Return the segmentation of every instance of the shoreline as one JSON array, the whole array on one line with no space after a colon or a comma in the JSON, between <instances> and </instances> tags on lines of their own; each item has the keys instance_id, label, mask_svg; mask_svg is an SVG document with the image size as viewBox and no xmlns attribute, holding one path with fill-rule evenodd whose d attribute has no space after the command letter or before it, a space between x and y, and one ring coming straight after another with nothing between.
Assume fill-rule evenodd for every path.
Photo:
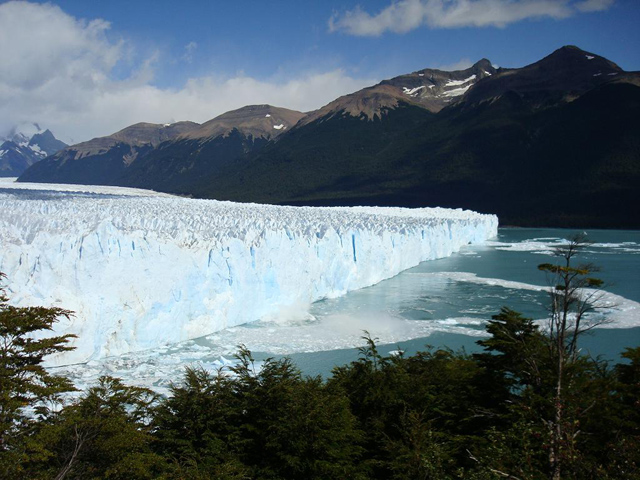
<instances>
[{"instance_id":1,"label":"shoreline","mask_svg":"<svg viewBox=\"0 0 640 480\"><path fill-rule=\"evenodd\" d=\"M620 354L627 348L632 348L640 345L640 326L630 328L601 328L593 330L584 334L580 342L582 353L595 358L599 356L612 365L621 361ZM359 352L357 348L313 352L297 353L286 355L274 355L264 352L252 352L256 360L263 360L269 357L276 359L289 357L304 375L328 377L334 367L344 365L356 360ZM383 344L377 345L379 353L383 356L388 356L390 352L402 349L408 357L419 351L424 351L429 345L436 350L449 348L454 351L464 350L468 353L475 353L483 350L476 342L481 338L457 333L436 332L429 336L392 344Z\"/></svg>"}]
</instances>

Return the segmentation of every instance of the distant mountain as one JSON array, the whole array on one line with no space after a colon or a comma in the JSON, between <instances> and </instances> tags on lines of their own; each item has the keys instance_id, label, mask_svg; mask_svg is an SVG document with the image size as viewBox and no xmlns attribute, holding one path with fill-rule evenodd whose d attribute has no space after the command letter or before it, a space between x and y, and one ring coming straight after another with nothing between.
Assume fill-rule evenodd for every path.
<instances>
[{"instance_id":1,"label":"distant mountain","mask_svg":"<svg viewBox=\"0 0 640 480\"><path fill-rule=\"evenodd\" d=\"M257 151L293 127L304 115L303 113L267 105L255 105L241 108L221 115L184 134L162 144L139 159L118 181L119 185L133 186L183 194L192 194L193 185L208 177L216 174L220 168L232 161L249 153Z\"/></svg>"},{"instance_id":2,"label":"distant mountain","mask_svg":"<svg viewBox=\"0 0 640 480\"><path fill-rule=\"evenodd\" d=\"M7 135L1 139L4 141L12 141L18 144L23 143L28 143L31 138L35 135L44 132L38 123L30 122L23 122L13 126L13 127Z\"/></svg>"},{"instance_id":3,"label":"distant mountain","mask_svg":"<svg viewBox=\"0 0 640 480\"><path fill-rule=\"evenodd\" d=\"M228 161L260 148L293 126L303 117L303 113L267 105L256 105L242 108L219 116L201 125L191 122L180 122L169 125L141 123L126 128L108 137L103 137L69 147L27 171L20 177L20 181L50 182L133 186L189 195L191 186L202 178L214 174L218 167Z\"/></svg>"},{"instance_id":4,"label":"distant mountain","mask_svg":"<svg viewBox=\"0 0 640 480\"><path fill-rule=\"evenodd\" d=\"M407 104L423 108L431 112L436 113L445 107L455 103L460 100L467 91L480 80L494 74L496 70L487 59L483 59L468 69L450 72L433 69L426 69L393 78L351 94L341 97L318 110L311 113L301 122L301 126L311 123L319 119L325 120L340 115L347 114L353 117L365 119L371 121L382 116L385 111L396 108L399 104Z\"/></svg>"},{"instance_id":5,"label":"distant mountain","mask_svg":"<svg viewBox=\"0 0 640 480\"><path fill-rule=\"evenodd\" d=\"M523 68L511 69L501 69L489 81L481 82L465 96L465 105L470 106L502 96L507 92L514 92L533 108L542 108L555 106L560 103L571 101L600 85L614 81L637 81L638 73L625 72L616 64L598 55L586 52L574 46L565 46L539 61Z\"/></svg>"},{"instance_id":6,"label":"distant mountain","mask_svg":"<svg viewBox=\"0 0 640 480\"><path fill-rule=\"evenodd\" d=\"M53 154L67 146L65 143L56 139L49 129L42 131L38 124L26 124L13 129L7 137L2 142L0 146L0 177L17 177L23 173L28 167L48 156Z\"/></svg>"},{"instance_id":7,"label":"distant mountain","mask_svg":"<svg viewBox=\"0 0 640 480\"><path fill-rule=\"evenodd\" d=\"M67 144L57 139L49 129L42 132L34 134L29 141L28 145L35 150L39 149L48 156L53 154L67 147Z\"/></svg>"},{"instance_id":8,"label":"distant mountain","mask_svg":"<svg viewBox=\"0 0 640 480\"><path fill-rule=\"evenodd\" d=\"M564 47L537 63L518 69L489 70L487 60L473 66L490 74L474 80L465 93L440 110L428 108L408 96L414 87L401 77L342 98L309 115L278 142L268 144L261 151L244 157L191 187L196 196L240 201L303 205L380 205L461 207L498 214L503 224L538 226L640 228L640 73L623 71L614 63L574 47ZM394 85L393 101L380 105L380 90ZM374 116L368 116L366 107L374 104L381 106ZM396 88L408 88L403 99Z\"/></svg>"},{"instance_id":9,"label":"distant mountain","mask_svg":"<svg viewBox=\"0 0 640 480\"><path fill-rule=\"evenodd\" d=\"M118 185L119 180L130 166L135 163L136 159L144 155L165 141L198 128L199 124L192 122L178 122L171 124L138 123L106 137L95 138L89 141L68 147L49 157L28 169L19 179L20 181L37 182L70 183L105 185Z\"/></svg>"},{"instance_id":10,"label":"distant mountain","mask_svg":"<svg viewBox=\"0 0 640 480\"><path fill-rule=\"evenodd\" d=\"M79 146L71 147L29 169L19 180L97 183L143 187L206 198L294 205L382 205L459 207L498 214L503 224L534 226L640 228L640 72L626 72L610 60L568 45L537 62L521 68L496 68L485 58L466 70L451 72L428 69L402 75L340 98L307 115L264 105L248 107L228 113L157 144L145 143L134 158L118 141L91 155L76 153Z\"/></svg>"},{"instance_id":11,"label":"distant mountain","mask_svg":"<svg viewBox=\"0 0 640 480\"><path fill-rule=\"evenodd\" d=\"M201 141L206 141L223 135L227 135L234 130L238 130L242 135L256 139L261 138L268 140L273 139L293 126L306 115L301 112L276 107L269 105L254 105L243 107L239 109L225 113L203 124L197 129L184 136L185 139L193 139Z\"/></svg>"}]
</instances>

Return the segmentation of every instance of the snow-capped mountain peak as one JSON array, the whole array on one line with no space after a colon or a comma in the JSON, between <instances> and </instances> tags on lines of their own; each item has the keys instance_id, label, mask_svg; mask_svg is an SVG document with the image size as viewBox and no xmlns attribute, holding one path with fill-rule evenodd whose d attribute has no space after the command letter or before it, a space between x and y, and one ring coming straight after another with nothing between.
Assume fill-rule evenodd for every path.
<instances>
[{"instance_id":1,"label":"snow-capped mountain peak","mask_svg":"<svg viewBox=\"0 0 640 480\"><path fill-rule=\"evenodd\" d=\"M11 177L18 176L24 172L28 167L48 156L53 154L67 146L65 143L57 139L50 130L44 130L36 123L24 122L13 127L7 134L0 138L2 142L0 146L0 177Z\"/></svg>"},{"instance_id":2,"label":"snow-capped mountain peak","mask_svg":"<svg viewBox=\"0 0 640 480\"><path fill-rule=\"evenodd\" d=\"M41 128L37 123L31 122L23 122L16 125L9 131L7 135L2 138L3 141L11 141L17 144L23 145L21 144L27 145L33 136L37 134L43 132Z\"/></svg>"}]
</instances>

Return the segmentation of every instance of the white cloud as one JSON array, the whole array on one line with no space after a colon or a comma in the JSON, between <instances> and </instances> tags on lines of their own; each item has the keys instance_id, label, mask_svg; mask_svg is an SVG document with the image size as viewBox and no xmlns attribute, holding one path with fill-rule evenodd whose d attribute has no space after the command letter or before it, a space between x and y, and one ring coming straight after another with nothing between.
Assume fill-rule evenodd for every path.
<instances>
[{"instance_id":1,"label":"white cloud","mask_svg":"<svg viewBox=\"0 0 640 480\"><path fill-rule=\"evenodd\" d=\"M185 52L182 58L185 62L190 63L192 63L193 59L193 55L198 46L197 42L193 41L190 41L184 48Z\"/></svg>"},{"instance_id":2,"label":"white cloud","mask_svg":"<svg viewBox=\"0 0 640 480\"><path fill-rule=\"evenodd\" d=\"M281 84L242 76L223 79L210 76L191 79L180 89L161 89L149 84L131 85L125 88L117 87L101 91L89 101L86 110L73 113L64 123L65 130L83 133L82 139L112 133L128 125L142 121L161 123L176 120L190 120L202 123L224 112L252 104L270 104L303 111L316 109L341 95L371 84L373 80L359 80L351 78L339 70L326 73L306 75ZM40 121L48 126L49 118ZM84 130L90 130L92 134L86 134Z\"/></svg>"},{"instance_id":3,"label":"white cloud","mask_svg":"<svg viewBox=\"0 0 640 480\"><path fill-rule=\"evenodd\" d=\"M283 82L255 79L240 73L230 77L212 75L190 79L180 88L159 88L153 85L154 68L159 60L157 53L137 64L130 65L132 46L122 41L109 39L109 23L102 20L79 21L52 4L33 4L25 2L0 3L0 45L9 46L0 50L0 137L15 125L24 122L37 122L63 140L77 142L109 134L140 121L164 123L173 119L204 122L226 111L250 104L265 103L305 111L316 109L341 95L375 83L375 79L356 79L341 70L303 74ZM116 68L123 65L133 72L123 79L116 75ZM196 47L195 42L184 47L186 52L193 52Z\"/></svg>"},{"instance_id":4,"label":"white cloud","mask_svg":"<svg viewBox=\"0 0 640 480\"><path fill-rule=\"evenodd\" d=\"M0 5L0 45L4 45L0 51L1 79L3 86L11 88L29 88L34 89L46 87L52 71L60 71L66 76L84 84L88 84L102 81L95 76L111 69L120 58L122 45L110 43L106 37L106 32L110 27L109 23L99 19L88 22L75 19L65 14L56 6L48 4L39 5L22 2L10 2Z\"/></svg>"},{"instance_id":5,"label":"white cloud","mask_svg":"<svg viewBox=\"0 0 640 480\"><path fill-rule=\"evenodd\" d=\"M336 14L332 16L329 22L329 28L331 32L341 30L354 35L363 36L377 36L387 30L397 33L405 33L420 27L423 23L425 16L425 5L417 0L402 0L404 1L395 2L373 17L358 6L353 11L348 11L341 17Z\"/></svg>"},{"instance_id":6,"label":"white cloud","mask_svg":"<svg viewBox=\"0 0 640 480\"><path fill-rule=\"evenodd\" d=\"M615 0L585 0L578 2L574 5L576 9L582 12L592 12L603 11L608 9L614 4Z\"/></svg>"},{"instance_id":7,"label":"white cloud","mask_svg":"<svg viewBox=\"0 0 640 480\"><path fill-rule=\"evenodd\" d=\"M490 27L503 27L509 24L527 19L550 18L558 20L572 16L578 11L589 11L604 10L610 7L614 0L586 0L575 3L571 0L398 0L394 0L389 6L373 16L359 7L341 14L334 14L329 20L329 32L339 31L356 36L378 36L386 32L405 33L423 26L434 28Z\"/></svg>"},{"instance_id":8,"label":"white cloud","mask_svg":"<svg viewBox=\"0 0 640 480\"><path fill-rule=\"evenodd\" d=\"M470 67L475 63L468 58L462 58L457 62L450 64L440 65L434 68L445 71L451 71L464 70Z\"/></svg>"}]
</instances>

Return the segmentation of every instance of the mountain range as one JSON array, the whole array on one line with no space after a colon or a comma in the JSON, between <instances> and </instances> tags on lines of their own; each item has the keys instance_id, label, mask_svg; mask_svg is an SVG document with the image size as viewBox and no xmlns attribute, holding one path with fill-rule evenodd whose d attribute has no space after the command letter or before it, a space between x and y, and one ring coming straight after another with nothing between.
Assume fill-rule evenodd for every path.
<instances>
[{"instance_id":1,"label":"mountain range","mask_svg":"<svg viewBox=\"0 0 640 480\"><path fill-rule=\"evenodd\" d=\"M610 60L568 45L533 64L520 68L496 68L485 58L468 69L451 72L426 69L402 75L339 98L316 111L304 113L264 105L244 107L200 125L186 121L170 125L137 124L115 134L66 148L27 169L19 181L105 184L141 187L202 198L293 205L373 205L458 207L499 214L502 225L623 228L640 228L640 91L640 72L626 72Z\"/></svg>"},{"instance_id":2,"label":"mountain range","mask_svg":"<svg viewBox=\"0 0 640 480\"><path fill-rule=\"evenodd\" d=\"M43 131L37 123L27 123L14 127L12 130L5 138L0 138L0 177L17 177L23 173L28 167L68 146L67 144L55 138L52 132L48 129Z\"/></svg>"}]
</instances>

